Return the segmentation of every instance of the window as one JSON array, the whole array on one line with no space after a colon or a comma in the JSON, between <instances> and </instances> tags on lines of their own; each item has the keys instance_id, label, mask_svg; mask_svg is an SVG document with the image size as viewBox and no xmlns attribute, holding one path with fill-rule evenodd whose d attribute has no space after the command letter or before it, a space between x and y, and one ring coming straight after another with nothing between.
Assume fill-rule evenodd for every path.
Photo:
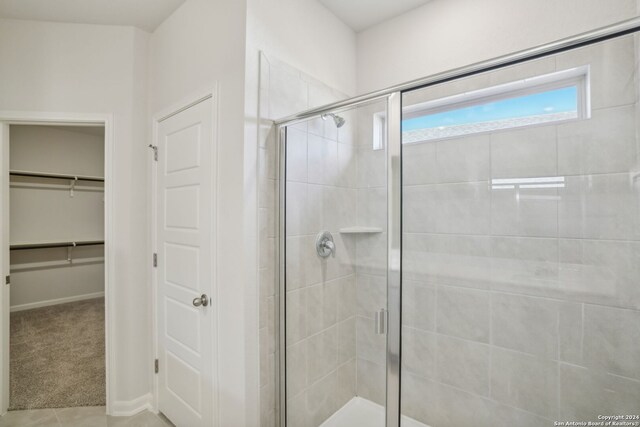
<instances>
[{"instance_id":1,"label":"window","mask_svg":"<svg viewBox=\"0 0 640 427\"><path fill-rule=\"evenodd\" d=\"M588 84L588 67L582 67L527 79L414 105L404 109L403 132L403 143L409 143L456 137L472 134L548 123L587 118L589 113Z\"/></svg>"},{"instance_id":2,"label":"window","mask_svg":"<svg viewBox=\"0 0 640 427\"><path fill-rule=\"evenodd\" d=\"M387 134L386 119L386 112L379 112L373 114L373 150L380 150L386 148L386 138Z\"/></svg>"}]
</instances>

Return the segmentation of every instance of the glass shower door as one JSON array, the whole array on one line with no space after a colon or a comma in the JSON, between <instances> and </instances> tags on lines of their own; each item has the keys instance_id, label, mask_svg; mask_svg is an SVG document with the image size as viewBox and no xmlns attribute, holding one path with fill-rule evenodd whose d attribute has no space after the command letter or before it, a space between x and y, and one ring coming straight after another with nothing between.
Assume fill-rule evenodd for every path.
<instances>
[{"instance_id":1,"label":"glass shower door","mask_svg":"<svg viewBox=\"0 0 640 427\"><path fill-rule=\"evenodd\" d=\"M283 338L285 385L280 397L286 402L285 414L287 427L348 426L384 426L386 390L386 346L385 321L387 305L386 271L387 267L386 116L387 99L345 110L341 110L288 126L281 157L284 162L284 246L285 272L281 292L285 297L285 306L281 318L285 325Z\"/></svg>"},{"instance_id":2,"label":"glass shower door","mask_svg":"<svg viewBox=\"0 0 640 427\"><path fill-rule=\"evenodd\" d=\"M416 421L434 427L497 426L540 427L554 425L554 421L599 421L599 416L640 414L640 178L638 139L638 40L633 34L505 68L405 93L403 97L403 189L402 408L404 427Z\"/></svg>"}]
</instances>

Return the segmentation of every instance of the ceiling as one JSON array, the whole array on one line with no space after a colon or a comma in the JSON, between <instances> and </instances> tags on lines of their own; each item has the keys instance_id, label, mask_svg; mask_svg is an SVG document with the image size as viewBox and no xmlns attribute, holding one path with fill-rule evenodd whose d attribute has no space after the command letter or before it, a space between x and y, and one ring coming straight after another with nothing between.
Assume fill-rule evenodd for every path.
<instances>
[{"instance_id":1,"label":"ceiling","mask_svg":"<svg viewBox=\"0 0 640 427\"><path fill-rule=\"evenodd\" d=\"M129 25L151 32L180 6L186 0L0 0L0 18L77 23L113 25Z\"/></svg>"},{"instance_id":2,"label":"ceiling","mask_svg":"<svg viewBox=\"0 0 640 427\"><path fill-rule=\"evenodd\" d=\"M339 18L355 31L359 32L370 27L404 13L427 3L430 0L328 0L319 0L322 4L330 10Z\"/></svg>"}]
</instances>

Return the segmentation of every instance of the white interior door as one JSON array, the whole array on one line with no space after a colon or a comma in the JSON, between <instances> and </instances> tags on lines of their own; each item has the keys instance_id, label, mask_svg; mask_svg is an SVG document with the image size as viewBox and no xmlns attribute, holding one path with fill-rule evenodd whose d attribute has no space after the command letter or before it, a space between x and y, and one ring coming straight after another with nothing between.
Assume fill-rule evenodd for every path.
<instances>
[{"instance_id":1,"label":"white interior door","mask_svg":"<svg viewBox=\"0 0 640 427\"><path fill-rule=\"evenodd\" d=\"M214 312L210 299L213 293L214 227L214 159L213 116L212 99L208 98L158 123L157 143L158 150L157 173L157 271L158 357L159 361L158 384L158 398L159 410L178 426L208 426L213 424L213 366Z\"/></svg>"}]
</instances>

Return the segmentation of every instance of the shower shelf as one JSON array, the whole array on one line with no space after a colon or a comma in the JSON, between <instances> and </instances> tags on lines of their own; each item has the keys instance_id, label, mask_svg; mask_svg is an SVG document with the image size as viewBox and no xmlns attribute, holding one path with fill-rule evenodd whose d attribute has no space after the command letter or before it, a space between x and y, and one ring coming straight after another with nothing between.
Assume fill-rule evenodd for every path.
<instances>
[{"instance_id":1,"label":"shower shelf","mask_svg":"<svg viewBox=\"0 0 640 427\"><path fill-rule=\"evenodd\" d=\"M384 229L377 227L355 226L349 227L339 229L340 234L365 234L382 233Z\"/></svg>"}]
</instances>

